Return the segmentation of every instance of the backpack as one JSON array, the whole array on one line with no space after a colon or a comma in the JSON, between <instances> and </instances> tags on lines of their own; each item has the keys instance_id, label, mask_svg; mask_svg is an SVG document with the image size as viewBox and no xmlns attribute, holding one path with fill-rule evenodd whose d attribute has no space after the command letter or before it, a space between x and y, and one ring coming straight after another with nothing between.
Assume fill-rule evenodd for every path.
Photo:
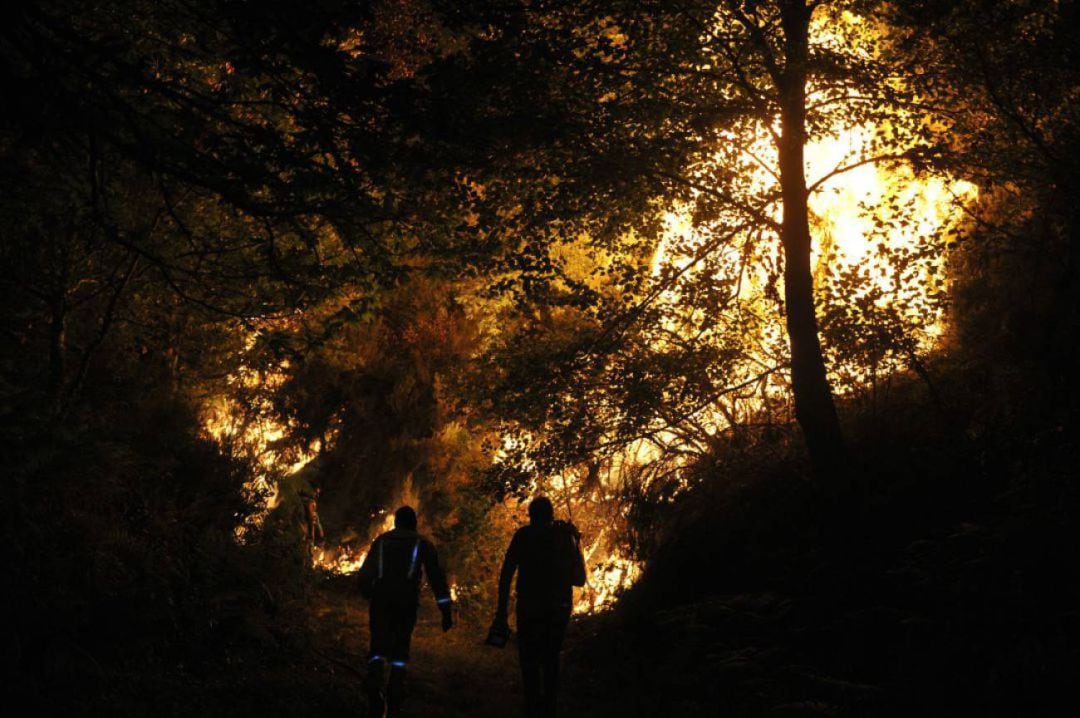
<instances>
[{"instance_id":1,"label":"backpack","mask_svg":"<svg viewBox=\"0 0 1080 718\"><path fill-rule=\"evenodd\" d=\"M559 547L560 571L560 576L567 586L584 586L586 579L585 568L580 545L580 533L572 523L566 521L556 520L553 525Z\"/></svg>"}]
</instances>

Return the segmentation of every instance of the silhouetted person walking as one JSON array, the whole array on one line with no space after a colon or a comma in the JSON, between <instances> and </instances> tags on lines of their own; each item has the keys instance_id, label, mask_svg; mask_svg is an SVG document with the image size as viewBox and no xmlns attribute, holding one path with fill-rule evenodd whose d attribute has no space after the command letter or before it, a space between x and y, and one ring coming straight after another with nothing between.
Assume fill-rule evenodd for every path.
<instances>
[{"instance_id":1,"label":"silhouetted person walking","mask_svg":"<svg viewBox=\"0 0 1080 718\"><path fill-rule=\"evenodd\" d=\"M321 490L320 486L314 486L310 493L301 490L299 496L303 504L304 514L304 521L305 547L309 555L313 552L316 545L325 539L325 532L318 514L318 502L321 496Z\"/></svg>"},{"instance_id":2,"label":"silhouetted person walking","mask_svg":"<svg viewBox=\"0 0 1080 718\"><path fill-rule=\"evenodd\" d=\"M527 715L548 718L556 714L559 673L559 656L572 609L573 587L585 584L585 566L580 547L580 534L571 523L554 520L553 506L547 498L539 497L529 504L530 524L516 531L506 554L499 579L498 606L492 629L494 633L508 632L507 615L511 581L516 570L518 576L516 586L516 617L520 660L523 678Z\"/></svg>"},{"instance_id":3,"label":"silhouetted person walking","mask_svg":"<svg viewBox=\"0 0 1080 718\"><path fill-rule=\"evenodd\" d=\"M403 506L395 512L394 529L375 538L359 572L361 593L370 599L370 631L371 637L367 686L371 713L374 718L382 718L385 709L389 717L399 716L404 698L404 683L412 633L417 619L420 581L425 570L437 603L442 613L442 627L444 632L453 627L452 602L446 579L433 544L417 532L417 515L411 507ZM388 662L390 667L388 686L384 693L385 669Z\"/></svg>"}]
</instances>

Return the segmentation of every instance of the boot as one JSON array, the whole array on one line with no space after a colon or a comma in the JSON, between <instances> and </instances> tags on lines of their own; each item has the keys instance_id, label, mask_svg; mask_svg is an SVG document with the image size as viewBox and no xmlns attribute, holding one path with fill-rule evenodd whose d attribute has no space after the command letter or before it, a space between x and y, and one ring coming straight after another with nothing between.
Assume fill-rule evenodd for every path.
<instances>
[{"instance_id":1,"label":"boot","mask_svg":"<svg viewBox=\"0 0 1080 718\"><path fill-rule=\"evenodd\" d=\"M405 687L406 667L404 663L394 662L391 665L387 698L388 709L387 718L400 718L402 715L402 707L405 695Z\"/></svg>"},{"instance_id":2,"label":"boot","mask_svg":"<svg viewBox=\"0 0 1080 718\"><path fill-rule=\"evenodd\" d=\"M386 707L386 697L384 691L384 675L385 659L377 658L370 661L368 665L368 672L366 684L368 698L369 714L371 718L383 718Z\"/></svg>"}]
</instances>

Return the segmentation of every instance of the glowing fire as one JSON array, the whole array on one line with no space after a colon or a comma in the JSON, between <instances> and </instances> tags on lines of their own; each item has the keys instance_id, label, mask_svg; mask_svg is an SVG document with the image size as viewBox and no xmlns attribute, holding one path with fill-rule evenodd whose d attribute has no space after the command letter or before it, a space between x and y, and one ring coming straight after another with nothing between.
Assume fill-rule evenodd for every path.
<instances>
[{"instance_id":1,"label":"glowing fire","mask_svg":"<svg viewBox=\"0 0 1080 718\"><path fill-rule=\"evenodd\" d=\"M351 574L359 570L367 556L371 541L381 534L391 530L394 526L394 517L392 513L386 512L381 522L372 529L367 540L359 547L349 544L343 544L330 548L317 548L313 553L313 566L318 569L337 574Z\"/></svg>"},{"instance_id":2,"label":"glowing fire","mask_svg":"<svg viewBox=\"0 0 1080 718\"><path fill-rule=\"evenodd\" d=\"M974 186L948 178L917 175L905 166L861 163L871 152L873 139L880 128L872 125L854 128L837 125L831 135L806 146L807 175L812 183L844 166L854 167L823 180L810 197L818 275L847 267L866 267L879 297L874 300L902 307L930 290L930 275L900 281L888 271L881 254L914 248L921 238L940 234L959 223L962 214L956 200L974 198ZM640 575L642 565L628 557L601 515L589 508L616 500L605 485L584 497L579 474L569 471L545 482L576 498L575 512L580 526L594 533L584 537L588 584L575 601L575 613L605 611ZM221 398L207 408L204 425L213 438L248 450L262 469L249 488L265 498L258 520L278 503L273 472L285 459L271 447L291 428L274 420L269 406L245 408L232 399ZM756 372L786 352L782 318L764 293L770 279L765 265L778 266L778 242L758 242L748 267L738 242L716 249L728 255L724 271L747 271L746 281L738 283L738 302L756 309L765 308L759 336L748 338L747 373ZM716 227L694 225L689 208L679 206L665 213L666 232L651 261L654 279L694 261L695 250L705 245ZM763 131L758 141L715 157L716 165L747 168L746 190L759 196L775 195L776 178L762 166L776 163L776 149ZM372 538L392 528L393 516L387 513L361 546L351 543L313 550L313 566L337 574L355 573L362 565ZM664 430L606 459L614 468L641 466L657 459L664 445L684 440ZM285 364L278 374L263 374L243 368L229 380L237 388L271 388L284 379ZM909 317L919 328L921 346L927 349L941 332L942 317L939 313ZM729 422L720 411L706 410L698 422L710 432L723 428ZM786 396L787 388L775 374L767 379L761 396ZM896 206L906 208L913 222L891 225L888 213ZM315 454L317 446L293 462L287 471L300 470ZM681 302L675 285L660 296L674 307ZM494 460L501 461L516 441L508 436ZM779 220L781 208L777 200L766 210L773 220ZM819 24L813 29L817 41L828 40L826 28ZM730 147L740 147L733 134ZM877 246L868 240L873 237L884 244ZM931 261L944 263L944 255ZM675 323L668 330L681 331Z\"/></svg>"},{"instance_id":3,"label":"glowing fire","mask_svg":"<svg viewBox=\"0 0 1080 718\"><path fill-rule=\"evenodd\" d=\"M613 607L620 593L632 586L641 573L640 563L624 557L617 546L612 546L605 542L605 531L601 530L584 552L587 574L587 583L575 602L574 612L581 614L596 613Z\"/></svg>"},{"instance_id":4,"label":"glowing fire","mask_svg":"<svg viewBox=\"0 0 1080 718\"><path fill-rule=\"evenodd\" d=\"M313 553L313 566L318 569L342 575L354 573L360 569L367 555L367 549L355 549L344 545L332 548L318 547Z\"/></svg>"},{"instance_id":5,"label":"glowing fire","mask_svg":"<svg viewBox=\"0 0 1080 718\"><path fill-rule=\"evenodd\" d=\"M815 278L821 283L857 267L868 282L859 291L874 295L873 304L897 311L911 328L919 350L930 349L943 330L942 309L916 300L931 293L944 274L945 252L922 259L921 270L901 277L890 267L888 257L915 254L924 238L939 237L958 226L963 217L962 203L975 199L976 188L969 183L945 177L916 174L909 166L894 161L887 164L871 161L876 135L889 131L871 123L855 128L838 119L830 134L805 146L807 178L813 190L809 202L814 239ZM732 385L757 375L787 354L784 320L765 291L771 279L767 267L781 267L779 241L755 241L751 246L735 240L715 248L713 256L721 258L711 265L746 279L738 282L736 302L763 317L756 336L746 336L745 376L731 376ZM652 260L652 275L658 282L682 273L693 278L700 249L724 230L724 218L712 226L695 225L690 206L677 206L664 214L666 230ZM765 210L778 224L782 213L776 176L766 168L777 166L776 147L765 131L748 145L733 133L714 159L717 167L739 168L747 195L777 198ZM583 612L602 610L640 575L640 565L624 557L616 543L605 541L602 531L587 549L590 567L589 586L577 602L576 609ZM664 444L675 446L686 440L661 430L646 444L642 441L608 460L641 466L658 457ZM785 400L789 391L780 372L763 378L758 396ZM729 426L727 415L716 409L705 409L694 420L710 434ZM819 21L812 30L816 42L843 42L834 31ZM677 281L660 294L660 301L676 309L681 303ZM668 333L686 334L679 312L672 311L662 328ZM760 408L761 399L744 398L748 412ZM863 368L848 369L848 374L863 379ZM859 19L845 14L843 22L858 25ZM704 182L713 168L699 168ZM912 120L896 112L894 120Z\"/></svg>"},{"instance_id":6,"label":"glowing fire","mask_svg":"<svg viewBox=\"0 0 1080 718\"><path fill-rule=\"evenodd\" d=\"M256 468L253 478L244 487L256 509L246 522L236 528L237 538L242 540L251 527L260 525L280 501L278 477L297 473L316 456L321 448L319 440L290 459L273 446L287 435L290 428L275 418L270 401L261 392L253 404L244 404L232 395L219 396L205 404L202 411L202 426L207 435L231 452L249 456ZM271 390L284 382L289 363L285 360L276 371L261 372L243 364L226 378L227 386L239 393L244 390ZM245 350L250 350L257 339L257 334L250 334L245 343Z\"/></svg>"},{"instance_id":7,"label":"glowing fire","mask_svg":"<svg viewBox=\"0 0 1080 718\"><path fill-rule=\"evenodd\" d=\"M337 547L315 549L312 556L314 568L338 574L349 574L358 571L363 564L371 544L378 536L394 529L394 513L384 509L372 515L372 519L381 515L381 520L372 522L365 540L358 544L355 540L344 540ZM418 506L421 502L410 475L404 481L400 490L391 505L403 505Z\"/></svg>"},{"instance_id":8,"label":"glowing fire","mask_svg":"<svg viewBox=\"0 0 1080 718\"><path fill-rule=\"evenodd\" d=\"M958 225L964 215L958 201L973 199L976 189L968 182L938 177L916 176L909 168L871 164L865 164L826 179L808 199L817 237L814 254L819 271L825 268L825 249L835 250L836 256L829 260L834 268L858 265L883 266L869 239L876 236L875 227L888 221L890 204L907 207L913 222L900 228L891 228L884 236L886 250L912 248L923 238L933 236ZM703 245L711 228L695 226L686 207L677 207L664 214L665 234L652 259L652 274L658 277L669 264L681 268L694 262L693 251ZM836 136L809 144L806 149L808 177L824 176L837 167L866 154L874 129L838 130ZM886 272L875 272L875 281L892 302L901 303L928 290L927 280L900 285ZM767 278L762 267L756 267L754 280L741 285L740 299L751 300ZM756 193L767 194L775 180L762 170L751 183ZM770 152L770 144L762 139L744 152L759 157ZM772 208L772 219L779 221L783 207L777 201ZM924 317L926 328L940 321L940 316ZM677 296L673 289L664 294L672 301Z\"/></svg>"}]
</instances>

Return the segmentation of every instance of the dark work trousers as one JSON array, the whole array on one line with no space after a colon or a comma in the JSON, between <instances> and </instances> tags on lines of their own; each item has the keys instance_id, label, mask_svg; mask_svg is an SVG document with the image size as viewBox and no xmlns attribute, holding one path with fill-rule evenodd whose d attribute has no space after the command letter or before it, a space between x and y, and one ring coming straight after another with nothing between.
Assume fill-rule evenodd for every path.
<instances>
[{"instance_id":1,"label":"dark work trousers","mask_svg":"<svg viewBox=\"0 0 1080 718\"><path fill-rule=\"evenodd\" d=\"M561 649L570 616L570 608L558 607L553 609L518 612L517 621L519 656L522 671L527 715L531 718L550 718L556 715L557 697L559 681L559 661Z\"/></svg>"},{"instance_id":2,"label":"dark work trousers","mask_svg":"<svg viewBox=\"0 0 1080 718\"><path fill-rule=\"evenodd\" d=\"M395 602L376 598L371 602L369 611L371 638L368 677L368 692L370 712L376 718L382 718L384 709L388 711L387 716L400 716L404 695L404 682L412 634L417 618L417 607L415 602ZM384 694L385 670L388 663L390 667L389 684Z\"/></svg>"}]
</instances>

